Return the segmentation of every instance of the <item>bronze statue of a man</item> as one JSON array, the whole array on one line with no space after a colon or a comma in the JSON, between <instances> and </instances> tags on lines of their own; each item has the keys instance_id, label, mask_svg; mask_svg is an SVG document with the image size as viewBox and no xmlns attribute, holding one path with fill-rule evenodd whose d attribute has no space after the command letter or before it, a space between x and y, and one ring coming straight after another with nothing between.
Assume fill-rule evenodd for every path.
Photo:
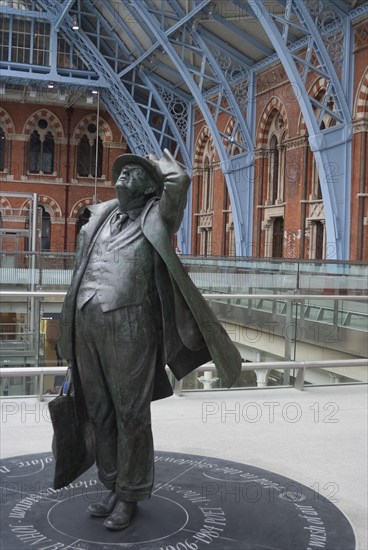
<instances>
[{"instance_id":1,"label":"bronze statue of a man","mask_svg":"<svg viewBox=\"0 0 368 550\"><path fill-rule=\"evenodd\" d=\"M99 478L109 493L99 502L89 506L88 511L93 516L107 516L104 526L115 531L128 526L139 501L150 497L153 484L153 448L150 411L150 401L173 395L165 370L166 363L178 380L212 358L225 385L229 387L238 379L241 361L240 354L188 276L172 246L172 236L179 228L186 203L189 177L166 149L160 160L127 154L118 157L113 166L113 176L116 183L116 199L90 207L93 214L80 232L72 282L64 303L61 328L58 344L61 355L77 366L88 414L94 426L96 441L96 461Z\"/></svg>"}]
</instances>

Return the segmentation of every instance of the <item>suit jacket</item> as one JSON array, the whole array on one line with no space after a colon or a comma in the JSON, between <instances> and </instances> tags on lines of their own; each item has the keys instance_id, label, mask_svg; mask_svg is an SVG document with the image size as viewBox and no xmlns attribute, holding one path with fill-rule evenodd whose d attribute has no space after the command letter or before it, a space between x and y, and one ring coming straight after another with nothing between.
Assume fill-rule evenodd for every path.
<instances>
[{"instance_id":1,"label":"suit jacket","mask_svg":"<svg viewBox=\"0 0 368 550\"><path fill-rule=\"evenodd\" d=\"M178 381L199 366L212 358L224 383L229 387L234 384L239 375L241 367L241 358L237 349L198 290L192 282L182 265L172 246L172 234L177 231L182 219L190 179L184 174L175 173L165 178L163 196L150 199L141 215L141 226L144 235L151 244L155 252L155 283L160 299L163 336L157 357L153 399L164 398L173 393L165 371L165 364L168 364ZM59 351L64 358L75 364L74 322L77 293L95 241L101 228L114 209L118 208L118 203L116 199L91 207L94 214L80 232L72 282L64 302L58 343Z\"/></svg>"}]
</instances>

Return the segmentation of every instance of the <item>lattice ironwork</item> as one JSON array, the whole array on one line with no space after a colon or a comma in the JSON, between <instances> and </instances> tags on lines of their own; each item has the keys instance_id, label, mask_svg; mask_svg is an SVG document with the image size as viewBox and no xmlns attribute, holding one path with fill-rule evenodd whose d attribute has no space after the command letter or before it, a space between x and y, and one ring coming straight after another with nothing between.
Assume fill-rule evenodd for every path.
<instances>
[{"instance_id":1,"label":"lattice ironwork","mask_svg":"<svg viewBox=\"0 0 368 550\"><path fill-rule=\"evenodd\" d=\"M77 47L80 54L99 74L103 76L108 84L108 89L103 94L102 99L115 115L117 124L119 125L124 136L133 151L146 155L158 150L158 146L153 134L147 122L133 99L123 87L112 70L109 64L104 60L103 56L90 40L86 37L82 31L76 33L72 30L71 17L68 15L64 18L67 23L62 25L63 34ZM38 0L38 5L55 17L61 17L63 6L50 0Z\"/></svg>"},{"instance_id":2,"label":"lattice ironwork","mask_svg":"<svg viewBox=\"0 0 368 550\"><path fill-rule=\"evenodd\" d=\"M186 15L176 1L172 0L170 4L170 10L157 10L150 2L138 1L132 5L131 12L145 25L147 34L151 31L164 49L171 61L180 72L190 92L203 112L207 122L211 128L220 155L224 160L228 158L236 135L241 138L237 140L238 149L242 155L251 149L251 139L242 114L232 91L229 81L230 73L233 80L244 74L244 68L238 64L236 71L234 61L227 55L220 52L215 48L215 56L192 24L180 25L173 31L173 22L178 22ZM235 121L233 134L229 136L219 131L218 126L219 116L233 117Z\"/></svg>"},{"instance_id":3,"label":"lattice ironwork","mask_svg":"<svg viewBox=\"0 0 368 550\"><path fill-rule=\"evenodd\" d=\"M338 10L327 0L305 0L305 4L317 28L321 35L328 33L331 27L335 27L342 26L343 20L342 16Z\"/></svg>"},{"instance_id":4,"label":"lattice ironwork","mask_svg":"<svg viewBox=\"0 0 368 550\"><path fill-rule=\"evenodd\" d=\"M344 22L342 14L327 0L307 0L305 3L312 18L322 38L327 51L332 62L337 72L340 73L342 68L344 55L344 34L343 30L344 26Z\"/></svg>"},{"instance_id":5,"label":"lattice ironwork","mask_svg":"<svg viewBox=\"0 0 368 550\"><path fill-rule=\"evenodd\" d=\"M170 90L162 86L158 86L157 89L161 97L175 121L176 125L184 139L186 138L188 130L188 103L181 98L176 95Z\"/></svg>"},{"instance_id":6,"label":"lattice ironwork","mask_svg":"<svg viewBox=\"0 0 368 550\"><path fill-rule=\"evenodd\" d=\"M287 0L283 12L275 14L272 10L268 10L269 6L259 0L248 1L263 18L263 23L266 27L270 24L270 31L277 43L282 49L279 53L282 63L287 65L295 78L295 69L298 71L302 81L303 89L298 91L306 97L308 83L321 77L326 80L326 93L321 101L317 101L313 96L308 97L311 106L310 115L314 110L313 134L321 129L321 121L327 116L331 117L336 125L350 121L351 117L344 93L336 71L341 69L344 48L342 32L343 32L342 15L333 10L328 1L309 0L301 3L297 0ZM305 39L305 46L295 51L291 51L290 47L293 43L294 37L291 33L293 29L298 31L300 39ZM298 88L299 79L295 79L295 83ZM290 55L295 67L290 62Z\"/></svg>"},{"instance_id":7,"label":"lattice ironwork","mask_svg":"<svg viewBox=\"0 0 368 550\"><path fill-rule=\"evenodd\" d=\"M123 40L121 33L117 34L107 21L98 11L98 3L96 7L90 0L84 0L84 4L95 18L100 21L98 28L98 35L93 39L98 45L105 58L107 49L114 51L115 59L110 55L110 65L121 83L139 107L157 140L160 149L167 147L177 155L180 149L182 158L188 163L190 158L185 142L186 134L182 131L187 129L187 120L184 124L184 111L179 121L175 111L166 106L154 84L152 79L148 78L143 64L133 64L134 59L127 45ZM143 55L145 50L129 29L126 22L122 19L117 11L111 12L111 3L101 0L101 7L108 11L115 22L129 39L138 55ZM111 42L114 37L114 48L111 48ZM109 42L104 41L107 34L109 38ZM186 114L189 109L185 109Z\"/></svg>"}]
</instances>

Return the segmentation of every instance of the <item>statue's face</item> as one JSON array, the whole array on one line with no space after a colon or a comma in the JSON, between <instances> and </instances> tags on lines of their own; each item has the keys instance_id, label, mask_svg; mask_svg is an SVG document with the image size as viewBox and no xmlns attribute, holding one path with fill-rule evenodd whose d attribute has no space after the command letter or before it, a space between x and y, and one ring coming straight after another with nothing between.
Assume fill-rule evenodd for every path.
<instances>
[{"instance_id":1,"label":"statue's face","mask_svg":"<svg viewBox=\"0 0 368 550\"><path fill-rule=\"evenodd\" d=\"M137 208L144 205L154 189L154 185L147 171L142 166L130 164L132 165L126 165L122 170L115 186L117 198L118 198L121 209L132 208Z\"/></svg>"}]
</instances>

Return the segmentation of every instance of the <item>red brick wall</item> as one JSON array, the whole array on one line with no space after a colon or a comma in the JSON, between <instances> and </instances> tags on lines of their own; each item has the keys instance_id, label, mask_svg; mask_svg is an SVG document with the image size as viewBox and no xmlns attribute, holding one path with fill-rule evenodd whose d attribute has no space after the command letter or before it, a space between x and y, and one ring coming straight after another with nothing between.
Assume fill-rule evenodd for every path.
<instances>
[{"instance_id":1,"label":"red brick wall","mask_svg":"<svg viewBox=\"0 0 368 550\"><path fill-rule=\"evenodd\" d=\"M361 196L368 193L368 164L367 160L368 152L368 98L367 94L368 74L368 41L367 22L357 25L355 30L354 55L354 97L355 101L354 124L354 131L352 147L351 205L350 260L368 260L368 197Z\"/></svg>"},{"instance_id":2,"label":"red brick wall","mask_svg":"<svg viewBox=\"0 0 368 550\"><path fill-rule=\"evenodd\" d=\"M262 225L266 214L265 199L268 168L267 147L267 125L272 115L272 109L280 110L285 126L286 163L284 181L284 258L309 258L309 229L305 221L307 209L303 200L308 199L311 191L313 154L305 146L305 129L297 99L282 66L278 63L257 75L256 98L256 157L254 171L253 256L265 256L265 231ZM25 171L26 141L21 141L26 121L33 113L41 108L40 104L18 103L7 101L1 105L9 114L14 124L15 140L11 141L11 164L8 175L0 173L1 191L36 192L40 195L40 203L51 206L55 212L52 227L52 250L74 250L76 212L86 199L92 201L94 190L94 179L83 178L75 182L76 146L73 141L70 147L69 172L67 164L67 139L68 115L64 108L52 105L44 108L53 113L60 123L64 138L60 146L60 165L58 176L39 176L36 182L24 181ZM366 111L354 119L354 134L352 148L351 213L351 260L368 258L368 198L358 198L358 193L368 193L368 162L363 160L368 156L368 137L363 151L363 131L367 133L368 121L368 96ZM221 256L228 248L224 227L225 219L224 208L225 179L220 169L218 155L214 149L213 163L214 177L214 203L212 225L212 254ZM121 138L121 133L107 112L102 111L101 116L111 128L114 148L104 148L103 172L106 177L106 181L98 180L98 197L101 202L115 196L111 178L111 168L115 158L127 149ZM194 132L194 171L192 195L192 215L200 209L203 178L201 171L201 156L205 139L211 139L200 111L196 109ZM362 82L368 70L367 58L368 40L367 21L356 25L354 53L354 98L360 97ZM95 110L76 108L72 112L70 132L72 138L79 123L86 115L94 114ZM192 254L199 254L198 217L193 217L192 230ZM220 115L218 122L219 129L224 132L229 121L228 115ZM308 154L306 190L303 194L303 177L306 153ZM311 79L307 83L307 88L315 84ZM17 207L16 198L9 201ZM318 84L313 91L317 94ZM57 144L54 153L57 158ZM36 180L34 175L28 179Z\"/></svg>"},{"instance_id":3,"label":"red brick wall","mask_svg":"<svg viewBox=\"0 0 368 550\"><path fill-rule=\"evenodd\" d=\"M81 178L75 179L77 156L77 146L73 137L76 129L81 120L88 115L96 116L96 109L75 108L71 112L70 128L69 171L67 164L68 117L67 110L59 106L49 105L43 107L38 104L25 103L21 104L10 101L4 101L1 106L9 115L14 125L14 131L7 136L6 165L7 173L0 173L1 192L37 193L39 204L49 205L52 209L51 246L51 251L73 251L75 247L76 226L75 225L77 212L72 208L82 201L92 203L95 189L95 183L94 178ZM26 124L28 118L34 113L43 109L49 111L57 118L58 136L53 131L55 142L55 160L54 164L56 175L26 174L26 162L29 131ZM126 151L126 144L122 138L121 133L107 111L101 110L100 116L112 130L108 138L114 145L110 148L108 144L103 150L103 170L104 179L97 179L97 193L99 201L107 201L115 196L111 170L115 158ZM12 196L9 201L14 208L21 205L26 199L18 200ZM10 227L23 227L22 223L16 224L12 222ZM9 147L11 147L10 164L7 162L9 158ZM63 135L59 146L57 137Z\"/></svg>"}]
</instances>

